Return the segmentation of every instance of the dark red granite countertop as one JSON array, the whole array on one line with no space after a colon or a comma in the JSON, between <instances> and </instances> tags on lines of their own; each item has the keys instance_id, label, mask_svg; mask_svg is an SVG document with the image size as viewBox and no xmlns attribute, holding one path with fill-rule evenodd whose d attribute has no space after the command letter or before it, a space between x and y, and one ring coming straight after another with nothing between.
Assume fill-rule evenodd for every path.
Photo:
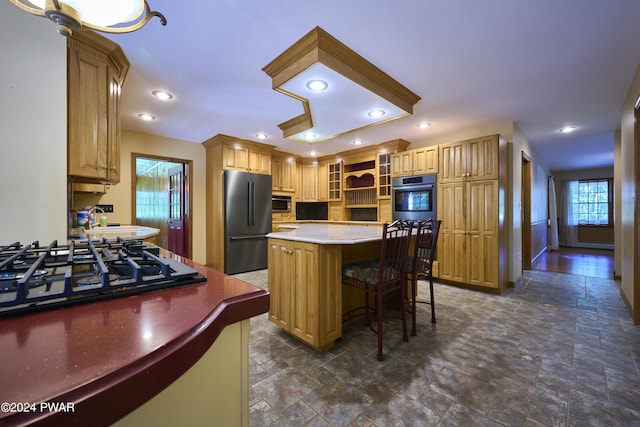
<instances>
[{"instance_id":1,"label":"dark red granite countertop","mask_svg":"<svg viewBox=\"0 0 640 427\"><path fill-rule=\"evenodd\" d=\"M0 410L0 425L20 425L38 422L42 425L87 425L110 424L140 406L184 373L206 352L226 325L267 312L269 308L269 294L262 289L175 255L171 255L207 276L207 282L171 289L76 306L0 320L0 403L11 402L21 412L8 412L5 404ZM40 411L40 402L60 402L73 405L74 412ZM36 412L22 407L24 403L35 404Z\"/></svg>"}]
</instances>

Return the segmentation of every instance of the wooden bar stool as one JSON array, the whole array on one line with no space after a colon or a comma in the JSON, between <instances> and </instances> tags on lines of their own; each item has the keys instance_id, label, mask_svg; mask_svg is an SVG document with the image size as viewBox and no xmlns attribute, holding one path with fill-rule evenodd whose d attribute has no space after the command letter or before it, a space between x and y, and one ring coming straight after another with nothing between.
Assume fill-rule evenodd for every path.
<instances>
[{"instance_id":1,"label":"wooden bar stool","mask_svg":"<svg viewBox=\"0 0 640 427\"><path fill-rule=\"evenodd\" d=\"M410 311L412 316L412 326L411 335L416 336L416 306L417 302L423 303L431 305L431 322L436 324L434 294L432 270L433 262L435 257L439 230L442 220L430 219L423 221L417 221L417 230L412 255L407 256L407 263L405 269L405 275L411 287ZM417 301L417 283L418 279L425 279L429 281L430 297L430 301Z\"/></svg>"},{"instance_id":2,"label":"wooden bar stool","mask_svg":"<svg viewBox=\"0 0 640 427\"><path fill-rule=\"evenodd\" d=\"M344 265L342 271L343 284L362 290L365 294L365 305L347 313L343 317L343 322L348 323L359 318L364 314L365 323L377 334L378 342L378 350L377 357L380 361L384 359L382 348L383 332L383 296L392 291L400 291L400 315L403 325L403 341L408 341L406 318L406 311L403 304L406 299L405 272L406 261L413 223L404 221L397 221L391 224L384 223L383 227L379 258L373 260L361 261ZM375 307L375 319L377 323L376 328L373 327L370 315L369 296L373 296ZM357 312L364 309L364 313Z\"/></svg>"}]
</instances>

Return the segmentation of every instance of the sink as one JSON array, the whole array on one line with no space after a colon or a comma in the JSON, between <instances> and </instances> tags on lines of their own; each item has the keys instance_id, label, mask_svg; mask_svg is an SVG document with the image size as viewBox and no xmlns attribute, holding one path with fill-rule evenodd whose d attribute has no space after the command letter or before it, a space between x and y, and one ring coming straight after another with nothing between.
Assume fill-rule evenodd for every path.
<instances>
[{"instance_id":1,"label":"sink","mask_svg":"<svg viewBox=\"0 0 640 427\"><path fill-rule=\"evenodd\" d=\"M85 230L85 234L92 234L115 233L113 234L121 233L140 232L152 230L158 230L153 228L142 226L136 226L132 225L130 226L123 226L101 227L97 227L90 229Z\"/></svg>"},{"instance_id":2,"label":"sink","mask_svg":"<svg viewBox=\"0 0 640 427\"><path fill-rule=\"evenodd\" d=\"M144 226L130 225L125 226L99 227L91 229L83 230L85 236L93 238L99 238L103 237L112 238L118 237L129 238L146 239L158 235L160 231L159 229Z\"/></svg>"}]
</instances>

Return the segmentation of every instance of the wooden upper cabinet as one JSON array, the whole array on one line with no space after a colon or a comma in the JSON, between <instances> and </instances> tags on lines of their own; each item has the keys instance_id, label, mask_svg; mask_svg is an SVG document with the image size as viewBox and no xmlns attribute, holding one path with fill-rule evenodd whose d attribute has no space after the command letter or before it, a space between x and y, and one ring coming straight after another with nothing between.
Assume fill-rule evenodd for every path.
<instances>
[{"instance_id":1,"label":"wooden upper cabinet","mask_svg":"<svg viewBox=\"0 0 640 427\"><path fill-rule=\"evenodd\" d=\"M301 201L306 202L313 202L318 201L318 165L317 160L309 163L303 163L300 168L301 172Z\"/></svg>"},{"instance_id":2,"label":"wooden upper cabinet","mask_svg":"<svg viewBox=\"0 0 640 427\"><path fill-rule=\"evenodd\" d=\"M130 65L119 46L111 41L91 31L76 31L67 39L68 71L67 81L68 95L67 105L68 113L68 175L73 176L78 181L82 180L115 183L120 182L120 145L121 141L120 114L120 97L122 85Z\"/></svg>"},{"instance_id":3,"label":"wooden upper cabinet","mask_svg":"<svg viewBox=\"0 0 640 427\"><path fill-rule=\"evenodd\" d=\"M430 146L397 153L391 156L391 177L419 175L437 173L439 165L438 158L438 146Z\"/></svg>"},{"instance_id":4,"label":"wooden upper cabinet","mask_svg":"<svg viewBox=\"0 0 640 427\"><path fill-rule=\"evenodd\" d=\"M271 158L269 152L249 150L248 155L248 171L261 174L271 175Z\"/></svg>"},{"instance_id":5,"label":"wooden upper cabinet","mask_svg":"<svg viewBox=\"0 0 640 427\"><path fill-rule=\"evenodd\" d=\"M296 192L296 162L294 156L284 153L274 152L273 151L271 161L272 187L273 191L292 192Z\"/></svg>"},{"instance_id":6,"label":"wooden upper cabinet","mask_svg":"<svg viewBox=\"0 0 640 427\"><path fill-rule=\"evenodd\" d=\"M271 175L271 151L275 147L268 145L262 144L223 135L218 135L209 141L217 141L222 144L222 165L224 170L235 170L260 174Z\"/></svg>"},{"instance_id":7,"label":"wooden upper cabinet","mask_svg":"<svg viewBox=\"0 0 640 427\"><path fill-rule=\"evenodd\" d=\"M494 179L498 178L499 172L499 135L489 135L491 136L482 137L453 143L440 145L440 163L438 181L441 183L452 182L464 180L475 180Z\"/></svg>"},{"instance_id":8,"label":"wooden upper cabinet","mask_svg":"<svg viewBox=\"0 0 640 427\"><path fill-rule=\"evenodd\" d=\"M413 153L410 151L406 151L391 155L391 174L393 177L400 176L408 176L412 174L413 168Z\"/></svg>"},{"instance_id":9,"label":"wooden upper cabinet","mask_svg":"<svg viewBox=\"0 0 640 427\"><path fill-rule=\"evenodd\" d=\"M315 160L302 160L302 163L300 167L300 184L299 201L306 202L311 202L328 201L328 191L329 187L328 182L329 177L328 170L328 163Z\"/></svg>"},{"instance_id":10,"label":"wooden upper cabinet","mask_svg":"<svg viewBox=\"0 0 640 427\"><path fill-rule=\"evenodd\" d=\"M412 150L414 167L413 172L417 175L433 173L438 173L438 146L431 146L429 147L424 147Z\"/></svg>"},{"instance_id":11,"label":"wooden upper cabinet","mask_svg":"<svg viewBox=\"0 0 640 427\"><path fill-rule=\"evenodd\" d=\"M121 162L121 132L120 109L120 98L122 83L113 68L108 68L107 72L109 83L109 92L107 110L107 133L108 137L107 158L108 169L107 176L109 182L116 183L120 181L121 177L120 160Z\"/></svg>"},{"instance_id":12,"label":"wooden upper cabinet","mask_svg":"<svg viewBox=\"0 0 640 427\"><path fill-rule=\"evenodd\" d=\"M223 168L226 170L231 170L248 171L249 166L248 155L248 149L239 145L236 146L232 145L224 145L223 148Z\"/></svg>"},{"instance_id":13,"label":"wooden upper cabinet","mask_svg":"<svg viewBox=\"0 0 640 427\"><path fill-rule=\"evenodd\" d=\"M491 135L469 140L468 171L468 178L472 180L497 179L499 175L499 135Z\"/></svg>"},{"instance_id":14,"label":"wooden upper cabinet","mask_svg":"<svg viewBox=\"0 0 640 427\"><path fill-rule=\"evenodd\" d=\"M317 201L328 201L328 167L327 163L320 163L318 166L317 194Z\"/></svg>"},{"instance_id":15,"label":"wooden upper cabinet","mask_svg":"<svg viewBox=\"0 0 640 427\"><path fill-rule=\"evenodd\" d=\"M342 161L336 161L328 164L328 201L342 201Z\"/></svg>"}]
</instances>

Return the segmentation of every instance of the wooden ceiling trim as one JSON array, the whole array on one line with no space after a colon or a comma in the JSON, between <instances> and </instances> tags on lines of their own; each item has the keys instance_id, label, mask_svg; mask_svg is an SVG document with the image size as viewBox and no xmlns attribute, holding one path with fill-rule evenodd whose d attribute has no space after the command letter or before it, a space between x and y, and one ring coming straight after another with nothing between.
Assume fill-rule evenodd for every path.
<instances>
[{"instance_id":1,"label":"wooden ceiling trim","mask_svg":"<svg viewBox=\"0 0 640 427\"><path fill-rule=\"evenodd\" d=\"M322 64L396 106L409 114L413 114L413 107L421 98L344 44L318 26L308 33L263 68L264 72L272 78L272 88L282 93L299 100L303 103L304 113L278 125L283 132L283 136L287 138L312 127L313 123L308 100L282 89L281 86L316 63ZM341 136L356 129L350 129L340 133ZM371 125L383 123L388 120L384 120ZM324 138L315 142L328 139Z\"/></svg>"}]
</instances>

